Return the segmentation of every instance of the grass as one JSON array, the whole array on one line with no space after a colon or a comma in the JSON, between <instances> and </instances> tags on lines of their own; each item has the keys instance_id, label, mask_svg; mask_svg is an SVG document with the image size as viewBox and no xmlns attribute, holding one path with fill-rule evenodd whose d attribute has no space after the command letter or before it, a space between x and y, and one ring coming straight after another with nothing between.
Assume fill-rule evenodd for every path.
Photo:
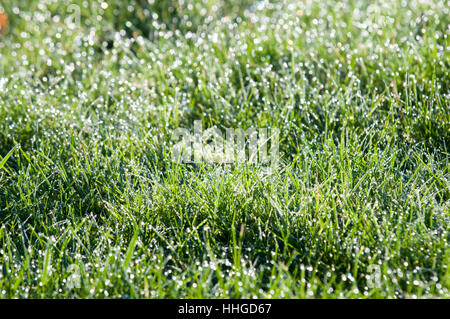
<instances>
[{"instance_id":1,"label":"grass","mask_svg":"<svg viewBox=\"0 0 450 319\"><path fill-rule=\"evenodd\" d=\"M0 298L230 298L429 298L450 296L449 244L450 192L449 146L450 142L449 82L450 58L448 1L205 1L102 1L24 1L2 0L0 5L9 16L10 26L0 41ZM270 174L260 165L181 164L170 161L171 131L179 127L192 128L193 120L203 120L203 127L279 127L281 167ZM72 12L80 12L80 19L73 19Z\"/></svg>"}]
</instances>

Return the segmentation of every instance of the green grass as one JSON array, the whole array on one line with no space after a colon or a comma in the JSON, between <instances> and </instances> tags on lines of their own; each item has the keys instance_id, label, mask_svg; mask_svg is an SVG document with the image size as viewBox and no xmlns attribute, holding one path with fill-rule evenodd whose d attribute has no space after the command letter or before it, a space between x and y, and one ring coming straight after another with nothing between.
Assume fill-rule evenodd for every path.
<instances>
[{"instance_id":1,"label":"green grass","mask_svg":"<svg viewBox=\"0 0 450 319\"><path fill-rule=\"evenodd\" d=\"M0 39L0 298L114 297L125 298L229 298L304 298L377 298L450 297L449 241L450 201L449 147L450 143L449 72L450 68L449 1L263 1L128 1L110 0L105 11L100 1L61 1L51 0L31 1L2 0L0 5L10 18L9 30ZM205 127L279 127L281 167L270 175L259 165L176 164L170 161L171 131L179 127L191 128L199 118ZM80 24L66 22L72 4L80 5ZM71 286L75 268L81 277L78 287Z\"/></svg>"}]
</instances>

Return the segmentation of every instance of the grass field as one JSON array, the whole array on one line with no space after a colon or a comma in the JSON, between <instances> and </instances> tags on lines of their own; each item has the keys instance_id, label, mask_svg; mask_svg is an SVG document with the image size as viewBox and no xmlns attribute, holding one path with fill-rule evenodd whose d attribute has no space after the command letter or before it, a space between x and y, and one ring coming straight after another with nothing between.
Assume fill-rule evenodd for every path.
<instances>
[{"instance_id":1,"label":"grass field","mask_svg":"<svg viewBox=\"0 0 450 319\"><path fill-rule=\"evenodd\" d=\"M9 16L9 25L2 21L0 42L0 298L404 298L450 297L450 176L449 159L450 131L450 26L449 1L270 1L181 0L159 1L1 0L0 7ZM174 144L170 134L177 128L193 129L194 120L201 120L204 128L279 128L279 168L270 172L261 164L174 163L169 156Z\"/></svg>"}]
</instances>

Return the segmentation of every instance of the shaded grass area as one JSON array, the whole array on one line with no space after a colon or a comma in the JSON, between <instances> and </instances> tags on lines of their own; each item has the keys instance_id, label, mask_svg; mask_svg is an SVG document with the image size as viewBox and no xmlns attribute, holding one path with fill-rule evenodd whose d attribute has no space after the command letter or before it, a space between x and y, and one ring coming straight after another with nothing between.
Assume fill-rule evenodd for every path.
<instances>
[{"instance_id":1,"label":"shaded grass area","mask_svg":"<svg viewBox=\"0 0 450 319\"><path fill-rule=\"evenodd\" d=\"M3 1L2 6L11 19L10 29L0 40L0 158L16 148L0 171L0 297L189 297L365 297L369 298L448 297L450 281L449 260L449 91L448 8L443 1L402 5L400 1L371 4L367 1L310 3L294 1L264 2L212 1L126 1L90 2L85 8L82 1L32 1L28 4ZM281 166L272 174L259 165L180 165L170 161L171 131L178 127L192 128L193 121L201 119L205 127L279 127ZM69 14L80 8L80 24Z\"/></svg>"}]
</instances>

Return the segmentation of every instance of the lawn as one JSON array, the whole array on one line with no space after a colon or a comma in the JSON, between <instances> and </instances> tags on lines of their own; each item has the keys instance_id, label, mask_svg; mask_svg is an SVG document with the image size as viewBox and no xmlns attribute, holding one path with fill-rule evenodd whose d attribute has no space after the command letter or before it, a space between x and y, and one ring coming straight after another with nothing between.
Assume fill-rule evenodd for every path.
<instances>
[{"instance_id":1,"label":"lawn","mask_svg":"<svg viewBox=\"0 0 450 319\"><path fill-rule=\"evenodd\" d=\"M111 0L107 1L55 0L1 0L0 9L0 51L0 298L427 298L450 298L450 155L450 4L447 0L431 1L339 1ZM271 169L263 161L221 163L202 160L192 163L173 160L173 132L181 127L193 133L196 120L205 128L279 130L279 163Z\"/></svg>"}]
</instances>

